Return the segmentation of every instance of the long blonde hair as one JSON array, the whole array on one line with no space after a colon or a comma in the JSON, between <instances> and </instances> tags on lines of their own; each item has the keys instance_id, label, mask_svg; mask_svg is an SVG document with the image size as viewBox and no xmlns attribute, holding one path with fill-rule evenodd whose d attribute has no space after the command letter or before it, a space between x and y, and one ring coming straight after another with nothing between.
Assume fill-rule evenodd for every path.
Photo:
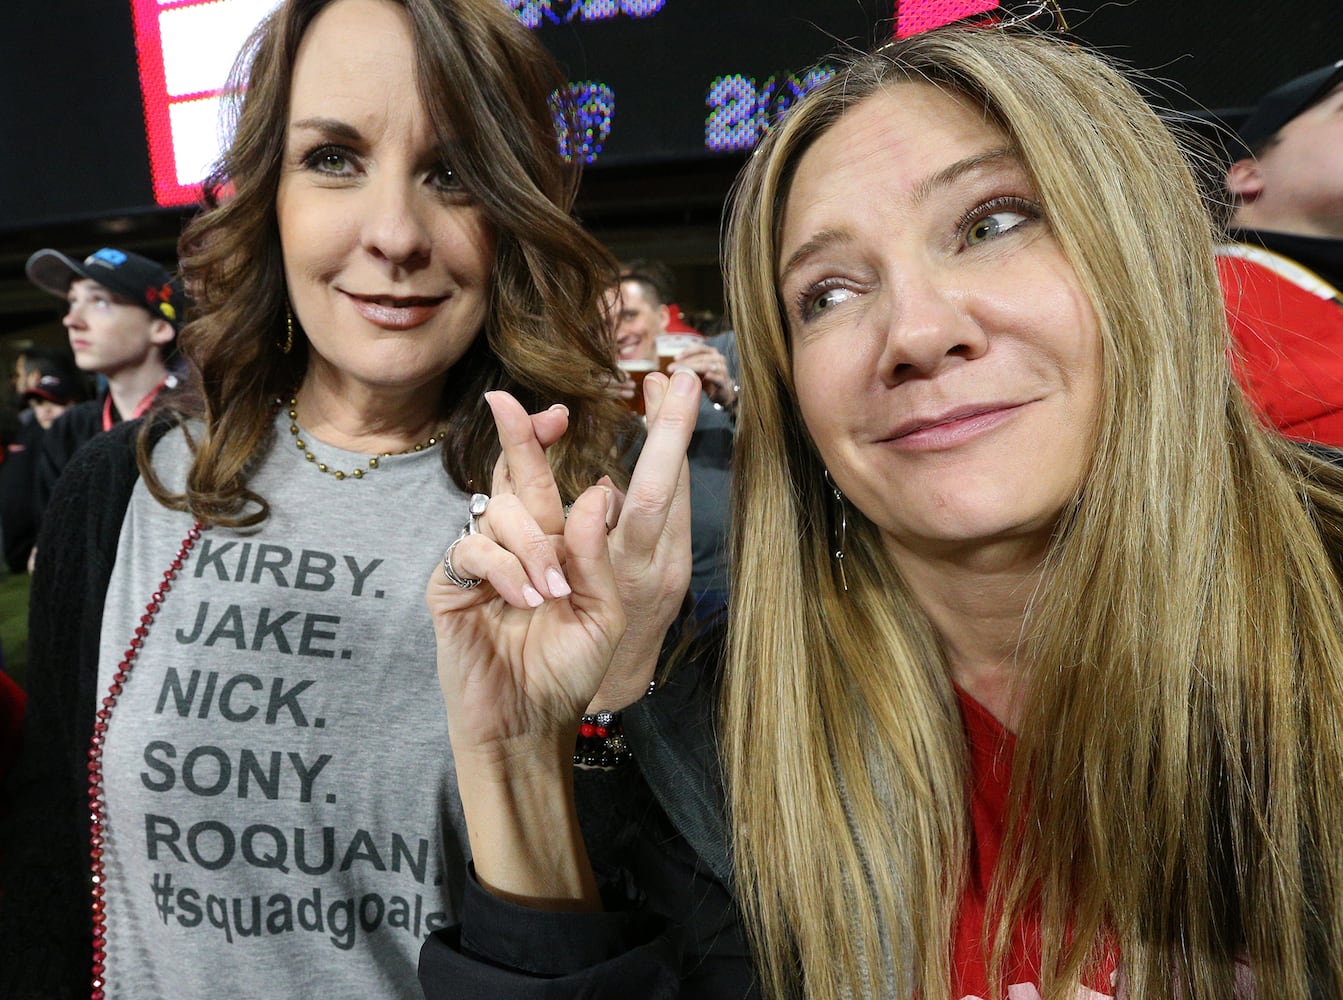
<instances>
[{"instance_id":1,"label":"long blonde hair","mask_svg":"<svg viewBox=\"0 0 1343 1000\"><path fill-rule=\"evenodd\" d=\"M1022 634L1025 699L1013 775L1016 808L990 900L993 971L1000 970L1009 935L1026 912L1039 907L1044 997L1067 997L1103 949L1117 946L1127 995L1201 1000L1233 996L1237 959L1249 960L1261 997L1338 996L1343 988L1343 625L1343 473L1261 429L1228 374L1226 321L1213 263L1210 226L1180 147L1124 76L1092 53L1052 38L997 30L950 28L894 43L858 60L798 104L756 152L739 183L729 224L727 277L745 375L738 427L731 608L722 710L722 744L733 820L736 875L766 995L947 997L951 931L964 886L967 845L965 736L938 637L860 511L846 510L844 590L832 562L839 516L795 400L790 347L776 286L779 223L797 162L818 136L869 95L903 81L922 81L974 100L1006 134L1031 176L1054 234L1099 317L1104 351L1103 405L1091 468L1057 528Z\"/></svg>"}]
</instances>

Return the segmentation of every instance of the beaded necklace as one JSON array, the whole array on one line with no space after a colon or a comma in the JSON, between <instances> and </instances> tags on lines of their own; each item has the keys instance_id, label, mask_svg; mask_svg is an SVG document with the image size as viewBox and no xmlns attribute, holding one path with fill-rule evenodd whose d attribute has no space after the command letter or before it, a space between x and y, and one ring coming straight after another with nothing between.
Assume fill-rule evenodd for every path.
<instances>
[{"instance_id":1,"label":"beaded necklace","mask_svg":"<svg viewBox=\"0 0 1343 1000\"><path fill-rule=\"evenodd\" d=\"M301 451L308 462L314 463L319 472L332 475L336 480L343 480L347 478L362 479L366 473L364 469L356 468L349 472L330 468L326 463L320 462L308 448L307 444L300 435L300 429L297 422L296 397L291 397L288 401L287 414L290 420L289 429L297 448ZM385 452L370 457L367 464L370 471L379 468L380 459L390 457L394 454L408 454L422 451L439 443L446 434L446 428L439 428L427 441L416 444L400 452Z\"/></svg>"},{"instance_id":2,"label":"beaded necklace","mask_svg":"<svg viewBox=\"0 0 1343 1000\"><path fill-rule=\"evenodd\" d=\"M88 754L88 792L90 825L91 903L93 938L91 1000L104 1000L104 978L106 950L105 875L103 852L106 811L106 799L102 769L102 761L106 735L112 714L151 627L178 574L185 565L203 529L198 520L188 531L168 569L146 605L99 709L96 713Z\"/></svg>"}]
</instances>

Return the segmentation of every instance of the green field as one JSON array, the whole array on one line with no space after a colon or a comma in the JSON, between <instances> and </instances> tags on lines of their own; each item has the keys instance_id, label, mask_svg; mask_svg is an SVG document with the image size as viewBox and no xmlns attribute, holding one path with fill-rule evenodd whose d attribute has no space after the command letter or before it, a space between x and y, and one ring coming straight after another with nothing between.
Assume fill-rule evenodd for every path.
<instances>
[{"instance_id":1,"label":"green field","mask_svg":"<svg viewBox=\"0 0 1343 1000\"><path fill-rule=\"evenodd\" d=\"M22 687L26 688L26 661L29 576L25 574L11 574L0 580L0 644L2 644L5 670Z\"/></svg>"}]
</instances>

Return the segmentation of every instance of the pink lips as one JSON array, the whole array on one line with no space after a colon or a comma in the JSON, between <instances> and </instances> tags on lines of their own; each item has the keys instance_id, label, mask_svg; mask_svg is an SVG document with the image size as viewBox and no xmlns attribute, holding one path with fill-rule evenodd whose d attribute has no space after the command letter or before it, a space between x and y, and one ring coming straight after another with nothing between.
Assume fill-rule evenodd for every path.
<instances>
[{"instance_id":1,"label":"pink lips","mask_svg":"<svg viewBox=\"0 0 1343 1000\"><path fill-rule=\"evenodd\" d=\"M370 323L389 330L404 330L416 327L428 321L445 301L447 297L414 297L364 296L346 292L347 297L357 312Z\"/></svg>"},{"instance_id":2,"label":"pink lips","mask_svg":"<svg viewBox=\"0 0 1343 1000\"><path fill-rule=\"evenodd\" d=\"M950 448L968 441L999 426L1012 418L1023 403L994 403L990 404L976 404L957 408L935 416L915 418L898 425L884 440L905 450L930 451Z\"/></svg>"}]
</instances>

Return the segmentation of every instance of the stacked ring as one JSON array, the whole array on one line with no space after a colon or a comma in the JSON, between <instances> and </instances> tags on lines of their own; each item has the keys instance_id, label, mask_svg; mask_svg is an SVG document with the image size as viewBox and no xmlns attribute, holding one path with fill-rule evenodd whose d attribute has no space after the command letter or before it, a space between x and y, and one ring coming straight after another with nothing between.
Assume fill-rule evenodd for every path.
<instances>
[{"instance_id":1,"label":"stacked ring","mask_svg":"<svg viewBox=\"0 0 1343 1000\"><path fill-rule=\"evenodd\" d=\"M442 564L443 572L448 581L465 590L473 589L482 582L482 578L463 577L458 575L452 565L452 556L456 547L468 534L465 528L462 533L451 542L445 551Z\"/></svg>"},{"instance_id":2,"label":"stacked ring","mask_svg":"<svg viewBox=\"0 0 1343 1000\"><path fill-rule=\"evenodd\" d=\"M463 577L456 572L452 564L452 555L457 545L464 539L479 532L478 520L485 513L489 500L488 494L476 493L470 497L468 504L469 521L461 530L457 538L452 541L445 551L442 564L443 572L448 581L465 590L473 589L482 582L482 578Z\"/></svg>"}]
</instances>

